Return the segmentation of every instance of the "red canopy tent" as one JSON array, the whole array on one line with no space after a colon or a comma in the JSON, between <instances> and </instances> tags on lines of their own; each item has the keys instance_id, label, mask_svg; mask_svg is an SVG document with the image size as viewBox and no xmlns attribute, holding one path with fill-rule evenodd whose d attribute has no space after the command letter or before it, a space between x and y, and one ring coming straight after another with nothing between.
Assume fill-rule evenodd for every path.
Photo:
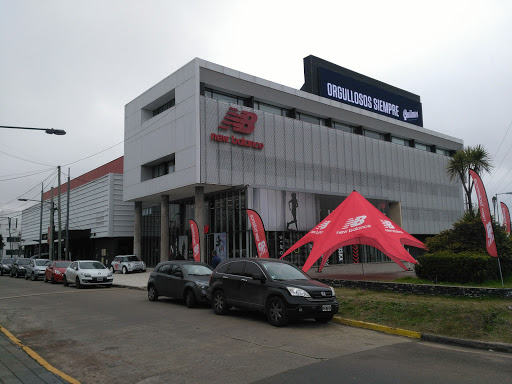
<instances>
[{"instance_id":1,"label":"red canopy tent","mask_svg":"<svg viewBox=\"0 0 512 384\"><path fill-rule=\"evenodd\" d=\"M362 244L371 246L380 250L404 269L408 270L401 261L416 263L415 259L406 251L403 245L425 248L424 244L395 224L362 196L357 191L353 191L338 207L319 224L298 241L282 255L281 259L296 249L310 242L314 243L311 252L302 269L306 273L316 261L323 255L320 271L329 257L337 248L355 244Z\"/></svg>"}]
</instances>

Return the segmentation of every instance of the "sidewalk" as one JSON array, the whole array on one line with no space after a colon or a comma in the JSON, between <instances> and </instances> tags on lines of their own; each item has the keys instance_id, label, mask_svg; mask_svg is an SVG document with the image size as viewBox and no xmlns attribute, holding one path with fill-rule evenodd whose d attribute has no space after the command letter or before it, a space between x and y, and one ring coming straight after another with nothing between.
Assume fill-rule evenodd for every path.
<instances>
[{"instance_id":1,"label":"sidewalk","mask_svg":"<svg viewBox=\"0 0 512 384\"><path fill-rule=\"evenodd\" d=\"M68 383L68 382L50 371L39 363L33 358L28 353L23 347L14 343L4 332L4 328L0 333L0 383L11 384L28 384L45 383L49 384L58 383Z\"/></svg>"}]
</instances>

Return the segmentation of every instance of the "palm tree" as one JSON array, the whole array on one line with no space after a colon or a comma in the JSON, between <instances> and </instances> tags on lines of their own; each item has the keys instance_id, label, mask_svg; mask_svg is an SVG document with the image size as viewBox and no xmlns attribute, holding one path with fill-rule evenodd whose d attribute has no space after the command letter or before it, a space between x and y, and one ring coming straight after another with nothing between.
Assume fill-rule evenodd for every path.
<instances>
[{"instance_id":1,"label":"palm tree","mask_svg":"<svg viewBox=\"0 0 512 384\"><path fill-rule=\"evenodd\" d=\"M480 144L475 147L468 147L458 151L455 154L449 161L446 168L446 171L451 180L460 179L465 192L468 204L468 209L470 214L474 215L471 196L474 184L469 174L469 169L473 169L480 177L484 171L490 173L493 168L492 162L488 152Z\"/></svg>"}]
</instances>

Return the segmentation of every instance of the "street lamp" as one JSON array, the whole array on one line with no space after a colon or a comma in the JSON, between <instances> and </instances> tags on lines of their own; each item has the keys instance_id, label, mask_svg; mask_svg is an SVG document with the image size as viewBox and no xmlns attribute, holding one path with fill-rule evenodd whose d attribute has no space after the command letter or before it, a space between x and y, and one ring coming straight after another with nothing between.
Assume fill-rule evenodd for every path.
<instances>
[{"instance_id":1,"label":"street lamp","mask_svg":"<svg viewBox=\"0 0 512 384\"><path fill-rule=\"evenodd\" d=\"M494 214L496 218L496 213L497 197L498 195L502 195L506 194L508 195L512 195L512 192L506 192L504 193L498 193L493 197L492 198L493 205L494 209ZM499 222L499 208L498 211L498 218L497 222Z\"/></svg>"},{"instance_id":2,"label":"street lamp","mask_svg":"<svg viewBox=\"0 0 512 384\"><path fill-rule=\"evenodd\" d=\"M16 129L35 130L41 130L48 134L60 135L64 135L67 133L63 130L51 128L41 128L27 127L7 126L0 126L0 128L11 129Z\"/></svg>"}]
</instances>

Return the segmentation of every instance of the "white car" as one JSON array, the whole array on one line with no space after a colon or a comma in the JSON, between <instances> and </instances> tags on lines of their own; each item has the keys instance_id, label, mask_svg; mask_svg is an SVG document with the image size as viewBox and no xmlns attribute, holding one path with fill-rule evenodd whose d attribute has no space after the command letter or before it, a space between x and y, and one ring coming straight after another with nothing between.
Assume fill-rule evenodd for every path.
<instances>
[{"instance_id":1,"label":"white car","mask_svg":"<svg viewBox=\"0 0 512 384\"><path fill-rule=\"evenodd\" d=\"M117 271L121 272L126 275L129 272L133 272L137 271L144 272L146 271L146 266L144 262L139 259L136 255L120 255L115 257L111 263L110 270L114 273Z\"/></svg>"},{"instance_id":2,"label":"white car","mask_svg":"<svg viewBox=\"0 0 512 384\"><path fill-rule=\"evenodd\" d=\"M104 285L108 287L112 287L113 275L101 262L93 260L81 260L72 262L70 266L66 270L63 277L63 281L64 285L75 284L76 288L81 288L88 285Z\"/></svg>"}]
</instances>

